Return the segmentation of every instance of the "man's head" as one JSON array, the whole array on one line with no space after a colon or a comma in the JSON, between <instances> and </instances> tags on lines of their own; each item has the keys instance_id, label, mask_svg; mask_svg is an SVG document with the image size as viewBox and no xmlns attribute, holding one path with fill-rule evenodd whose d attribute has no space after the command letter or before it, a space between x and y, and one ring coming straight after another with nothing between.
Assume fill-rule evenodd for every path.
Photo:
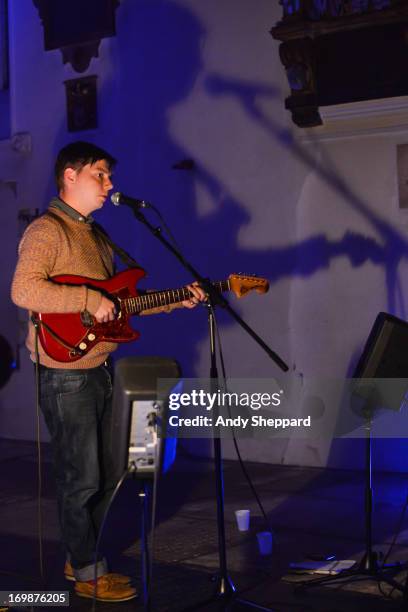
<instances>
[{"instance_id":1,"label":"man's head","mask_svg":"<svg viewBox=\"0 0 408 612\"><path fill-rule=\"evenodd\" d=\"M62 199L81 213L87 215L103 205L109 191L112 187L111 176L116 160L107 152L93 144L81 141L77 141L66 146L60 151L57 157L55 167L55 178L58 190Z\"/></svg>"}]
</instances>

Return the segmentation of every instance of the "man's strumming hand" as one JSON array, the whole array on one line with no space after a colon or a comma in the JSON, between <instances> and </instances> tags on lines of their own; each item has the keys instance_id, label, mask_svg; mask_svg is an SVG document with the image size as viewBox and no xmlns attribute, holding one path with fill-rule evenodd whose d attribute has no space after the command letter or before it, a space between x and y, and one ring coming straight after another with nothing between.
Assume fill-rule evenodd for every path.
<instances>
[{"instance_id":1,"label":"man's strumming hand","mask_svg":"<svg viewBox=\"0 0 408 612\"><path fill-rule=\"evenodd\" d=\"M115 314L116 310L115 305L111 300L102 295L102 299L98 309L94 316L99 323L105 323L103 322L113 321L115 318Z\"/></svg>"}]
</instances>

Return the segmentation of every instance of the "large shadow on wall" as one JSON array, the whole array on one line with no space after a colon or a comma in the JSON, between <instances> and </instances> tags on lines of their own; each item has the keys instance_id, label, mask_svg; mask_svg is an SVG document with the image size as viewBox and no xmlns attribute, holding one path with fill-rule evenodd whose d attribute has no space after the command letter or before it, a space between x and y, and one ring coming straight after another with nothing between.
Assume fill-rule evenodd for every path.
<instances>
[{"instance_id":1,"label":"large shadow on wall","mask_svg":"<svg viewBox=\"0 0 408 612\"><path fill-rule=\"evenodd\" d=\"M390 312L402 317L406 317L406 309L398 272L399 264L408 257L408 243L404 236L383 218L376 214L364 200L352 190L336 168L325 150L316 139L312 149L304 147L294 138L293 133L266 115L259 103L262 99L282 96L277 90L267 89L262 84L242 82L223 78L215 73L206 78L206 89L214 97L229 96L240 103L246 115L253 123L257 124L292 157L301 162L307 169L315 172L317 176L342 198L344 205L359 213L377 233L378 240L350 230L339 241L330 241L323 235L319 235L280 251L281 255L278 259L278 270L273 270L273 281L276 275L306 276L315 272L321 267L327 267L332 259L346 254L353 267L357 267L369 261L382 266L385 272L387 295L387 307ZM321 158L317 163L313 149L317 150Z\"/></svg>"},{"instance_id":2,"label":"large shadow on wall","mask_svg":"<svg viewBox=\"0 0 408 612\"><path fill-rule=\"evenodd\" d=\"M117 13L118 53L111 58L111 72L99 94L101 100L98 132L72 134L71 139L88 139L109 149L119 160L114 179L115 189L149 200L158 206L173 230L184 253L204 275L218 280L237 270L252 271L268 278L272 284L289 277L308 277L329 266L332 259L346 255L354 268L371 261L386 268L390 310L394 312L396 289L396 270L402 254L408 249L405 241L390 225L378 218L352 194L345 194L348 204L358 208L379 231L381 242L349 230L340 240L331 241L322 233L297 243L279 248L251 249L239 246L238 233L250 220L250 203L237 200L222 182L222 169L216 176L197 160L193 171L174 169L178 162L191 157L191 152L175 139L170 122L171 110L191 95L198 77L205 73L201 51L206 39L206 33L196 17L184 7L167 0L138 0L122 3ZM143 334L137 344L122 345L116 355L141 354L173 355L181 363L185 375L197 375L198 344L208 336L205 309L198 308L191 312L180 310L168 315L145 317L135 324ZM148 288L164 288L182 285L191 280L174 258L135 219L126 207L114 208L108 201L96 217L109 231L113 239L127 249L149 273L142 286ZM241 104L250 127L256 125L307 164L314 165L314 159L303 159L304 151L295 149L289 133L266 117L257 105L258 98L281 98L280 92L275 87L210 76L205 81L209 96L228 95ZM204 216L197 214L196 187L203 187L214 203L212 211ZM335 173L327 173L334 188L344 189ZM62 128L56 143L55 151L66 142L66 132ZM232 324L221 312L222 324ZM192 123L205 121L205 117L196 116ZM273 364L270 372L277 372Z\"/></svg>"},{"instance_id":3,"label":"large shadow on wall","mask_svg":"<svg viewBox=\"0 0 408 612\"><path fill-rule=\"evenodd\" d=\"M172 166L187 155L171 135L168 117L170 109L188 96L202 67L200 49L205 34L198 20L186 9L168 0L132 0L121 4L117 11L117 40L113 46L115 50L105 61L106 77L98 93L99 129L95 131L67 134L65 125L61 126L54 143L54 155L67 141L88 140L108 150L119 160L113 179L114 189L151 201L160 209L177 238L183 253L206 272L205 262L200 254L200 242L197 238L198 225L195 213L194 174L175 170ZM192 280L157 240L137 221L127 207L114 207L108 200L102 210L95 213L95 217L108 231L114 241L133 255L147 271L147 279L140 284L140 288L164 288L181 286ZM183 373L191 375L194 371L196 342L206 334L205 310L201 308L189 313L181 309L170 315L157 315L134 320L134 326L142 332L139 342L121 346L115 354L116 359L126 355L166 355L174 357L182 364ZM56 192L50 176L46 200ZM159 222L151 213L146 212L150 221Z\"/></svg>"},{"instance_id":4,"label":"large shadow on wall","mask_svg":"<svg viewBox=\"0 0 408 612\"><path fill-rule=\"evenodd\" d=\"M273 283L291 276L307 277L329 266L332 259L342 256L348 257L352 266L359 266L369 260L386 268L390 310L394 307L395 263L406 248L405 240L396 238L393 228L370 213L369 208L350 194L346 194L348 202L359 209L380 230L381 242L351 231L335 242L320 234L299 243L279 248L255 249L241 248L238 243L238 231L249 222L249 203L239 201L230 194L220 178L196 161L195 171L174 170L174 165L191 155L173 135L170 120L171 110L190 95L198 77L204 70L201 50L207 35L196 17L184 7L168 1L141 0L136 3L123 3L118 12L119 51L114 68L115 76L105 93L113 102L104 106L115 110L101 119L112 127L109 139L120 160L115 179L116 188L155 203L164 214L185 253L204 275L220 279L237 270L250 270L267 277ZM142 329L142 338L137 344L121 347L120 354L172 354L182 363L184 374L196 375L198 343L207 335L204 309L197 309L193 312L178 311L172 314L144 318L137 326ZM107 205L100 217L115 238L127 247L149 272L146 287L176 286L190 280L178 264L150 234L135 221L128 210L113 210ZM280 97L276 89L242 83L207 78L207 92L211 95L229 95L240 102L250 123L255 123L289 149L290 154L297 153L287 133L264 116L256 104L256 96ZM214 202L213 211L203 217L197 214L196 186L203 186ZM205 117L195 117L194 121L205 121ZM345 190L337 183L333 187Z\"/></svg>"},{"instance_id":5,"label":"large shadow on wall","mask_svg":"<svg viewBox=\"0 0 408 612\"><path fill-rule=\"evenodd\" d=\"M306 148L294 139L291 132L272 119L263 112L261 102L276 95L273 90L267 91L262 84L241 82L227 79L214 73L206 78L206 86L208 93L215 97L228 96L239 102L246 115L253 123L258 125L291 156L302 163L305 167L313 172L340 197L341 206L358 213L377 238L370 237L350 230L339 240L331 241L324 235L314 236L303 242L276 252L278 268L272 275L307 276L313 274L320 268L328 267L332 259L344 255L348 258L352 267L358 267L369 261L383 268L387 299L386 310L406 320L407 313L402 284L400 266L408 257L408 243L404 235L383 217L375 213L368 203L360 196L352 190L331 160L327 152L317 140ZM406 439L376 439L373 446L373 460L375 468L381 470L407 470L407 465L405 449ZM338 466L339 456L347 456L356 458L355 464L350 463L350 467L363 465L363 440L352 439L334 441L328 461L328 465ZM352 377L363 348L362 344L351 356L345 372L338 372L337 376ZM363 337L355 340L360 341L367 339Z\"/></svg>"},{"instance_id":6,"label":"large shadow on wall","mask_svg":"<svg viewBox=\"0 0 408 612\"><path fill-rule=\"evenodd\" d=\"M118 189L153 202L161 211L176 237L184 254L206 275L223 276L229 269L229 261L219 266L222 223L229 219L231 243L246 215L235 201L219 207L215 220L205 227L199 222L196 211L195 186L197 172L173 169L176 164L190 155L173 137L169 120L171 109L189 96L202 69L201 46L205 39L205 32L195 16L185 8L172 2L142 0L134 3L124 3L118 14L119 53L117 60L116 113L112 120L119 135L116 148L121 160L114 180ZM134 325L142 331L142 336L137 345L121 347L120 354L166 354L174 356L181 363L184 374L192 376L195 372L197 342L206 337L206 317L204 309L198 308L193 312L176 311L170 315L144 317ZM159 288L176 287L191 281L190 277L158 241L134 220L129 210L112 211L107 209L101 216L106 218L113 234L127 247L148 272L148 278L143 284L143 288ZM150 220L158 221L151 213L146 213Z\"/></svg>"},{"instance_id":7,"label":"large shadow on wall","mask_svg":"<svg viewBox=\"0 0 408 612\"><path fill-rule=\"evenodd\" d=\"M113 113L100 119L113 127L109 137L120 160L115 179L117 189L154 202L164 214L186 254L204 274L214 278L222 278L237 270L250 270L268 278L272 284L289 277L309 277L329 267L333 260L346 256L352 268L358 268L368 262L383 268L387 292L387 310L404 317L406 313L398 270L399 263L408 256L408 246L404 237L388 222L374 213L368 204L351 190L324 154L321 162L316 165L316 157L293 140L291 133L264 113L259 102L283 98L277 88L206 74L201 49L206 40L206 32L193 14L185 8L171 2L141 0L134 4L124 3L118 13L119 52L115 66L114 86L107 85L106 95L111 97ZM296 243L277 248L249 249L239 245L239 232L250 220L250 203L234 197L222 181L223 169L216 175L197 160L194 171L175 170L173 165L193 155L177 140L170 121L172 109L187 99L201 76L205 76L206 93L211 97L227 96L241 105L243 116L250 129L255 126L281 145L285 153L296 158L342 196L343 206L358 212L375 232L375 238L350 229L338 240L330 240L323 232ZM147 317L136 324L143 332L138 344L123 346L117 354L165 354L177 357L186 375L197 375L198 348L208 335L204 310L197 309L193 312L178 311L170 315ZM178 264L133 218L128 210L112 210L108 205L100 216L112 233L148 270L147 287L164 287L181 285L190 280ZM196 188L202 186L214 203L212 212L203 216L197 213ZM357 352L346 374L351 375L358 357ZM212 136L216 148L218 138L226 137L222 134ZM206 118L196 116L192 122L203 122ZM220 316L224 325L232 324L227 318ZM272 363L270 372L277 372Z\"/></svg>"}]
</instances>

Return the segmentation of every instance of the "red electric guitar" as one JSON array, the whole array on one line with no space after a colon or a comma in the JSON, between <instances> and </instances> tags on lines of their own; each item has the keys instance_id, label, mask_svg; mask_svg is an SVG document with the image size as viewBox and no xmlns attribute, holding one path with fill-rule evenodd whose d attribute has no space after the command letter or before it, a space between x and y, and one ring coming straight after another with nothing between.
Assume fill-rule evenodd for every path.
<instances>
[{"instance_id":1,"label":"red electric guitar","mask_svg":"<svg viewBox=\"0 0 408 612\"><path fill-rule=\"evenodd\" d=\"M135 285L146 274L142 269L134 268L122 272L107 280L97 280L75 275L60 275L52 278L53 282L70 285L85 285L99 290L116 303L117 315L115 320L105 323L98 323L94 317L86 311L78 313L32 313L33 323L37 324L39 337L42 347L49 357L59 362L75 362L85 355L98 343L104 341L120 343L136 340L141 334L130 326L129 317L147 309L173 304L189 298L191 294L187 288L150 292L139 295ZM262 278L232 273L227 280L212 283L218 291L233 291L238 298L242 297L251 290L255 290L259 293L266 293L270 287L268 281Z\"/></svg>"}]
</instances>

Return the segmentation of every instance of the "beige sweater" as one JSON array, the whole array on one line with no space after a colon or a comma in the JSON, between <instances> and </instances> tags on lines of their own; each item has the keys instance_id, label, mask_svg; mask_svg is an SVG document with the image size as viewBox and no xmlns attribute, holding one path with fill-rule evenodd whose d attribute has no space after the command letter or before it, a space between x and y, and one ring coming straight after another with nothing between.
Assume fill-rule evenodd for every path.
<instances>
[{"instance_id":1,"label":"beige sweater","mask_svg":"<svg viewBox=\"0 0 408 612\"><path fill-rule=\"evenodd\" d=\"M98 291L82 286L72 286L53 283L51 277L63 274L72 274L97 279L106 279L113 275L113 261L111 249L101 237L95 235L90 224L70 217L62 211L52 208L52 213L62 218L62 223L46 214L32 222L25 232L19 246L19 257L13 280L11 292L12 299L15 304L30 311L62 313L87 311L94 315L98 309L101 301L101 295ZM79 360L71 363L60 363L48 357L40 345L39 349L41 365L57 368L80 369L96 367L104 362L112 351L116 350L117 344L106 342L100 342L89 353ZM31 359L35 361L34 346L34 328L30 320L26 344L31 354Z\"/></svg>"}]
</instances>

